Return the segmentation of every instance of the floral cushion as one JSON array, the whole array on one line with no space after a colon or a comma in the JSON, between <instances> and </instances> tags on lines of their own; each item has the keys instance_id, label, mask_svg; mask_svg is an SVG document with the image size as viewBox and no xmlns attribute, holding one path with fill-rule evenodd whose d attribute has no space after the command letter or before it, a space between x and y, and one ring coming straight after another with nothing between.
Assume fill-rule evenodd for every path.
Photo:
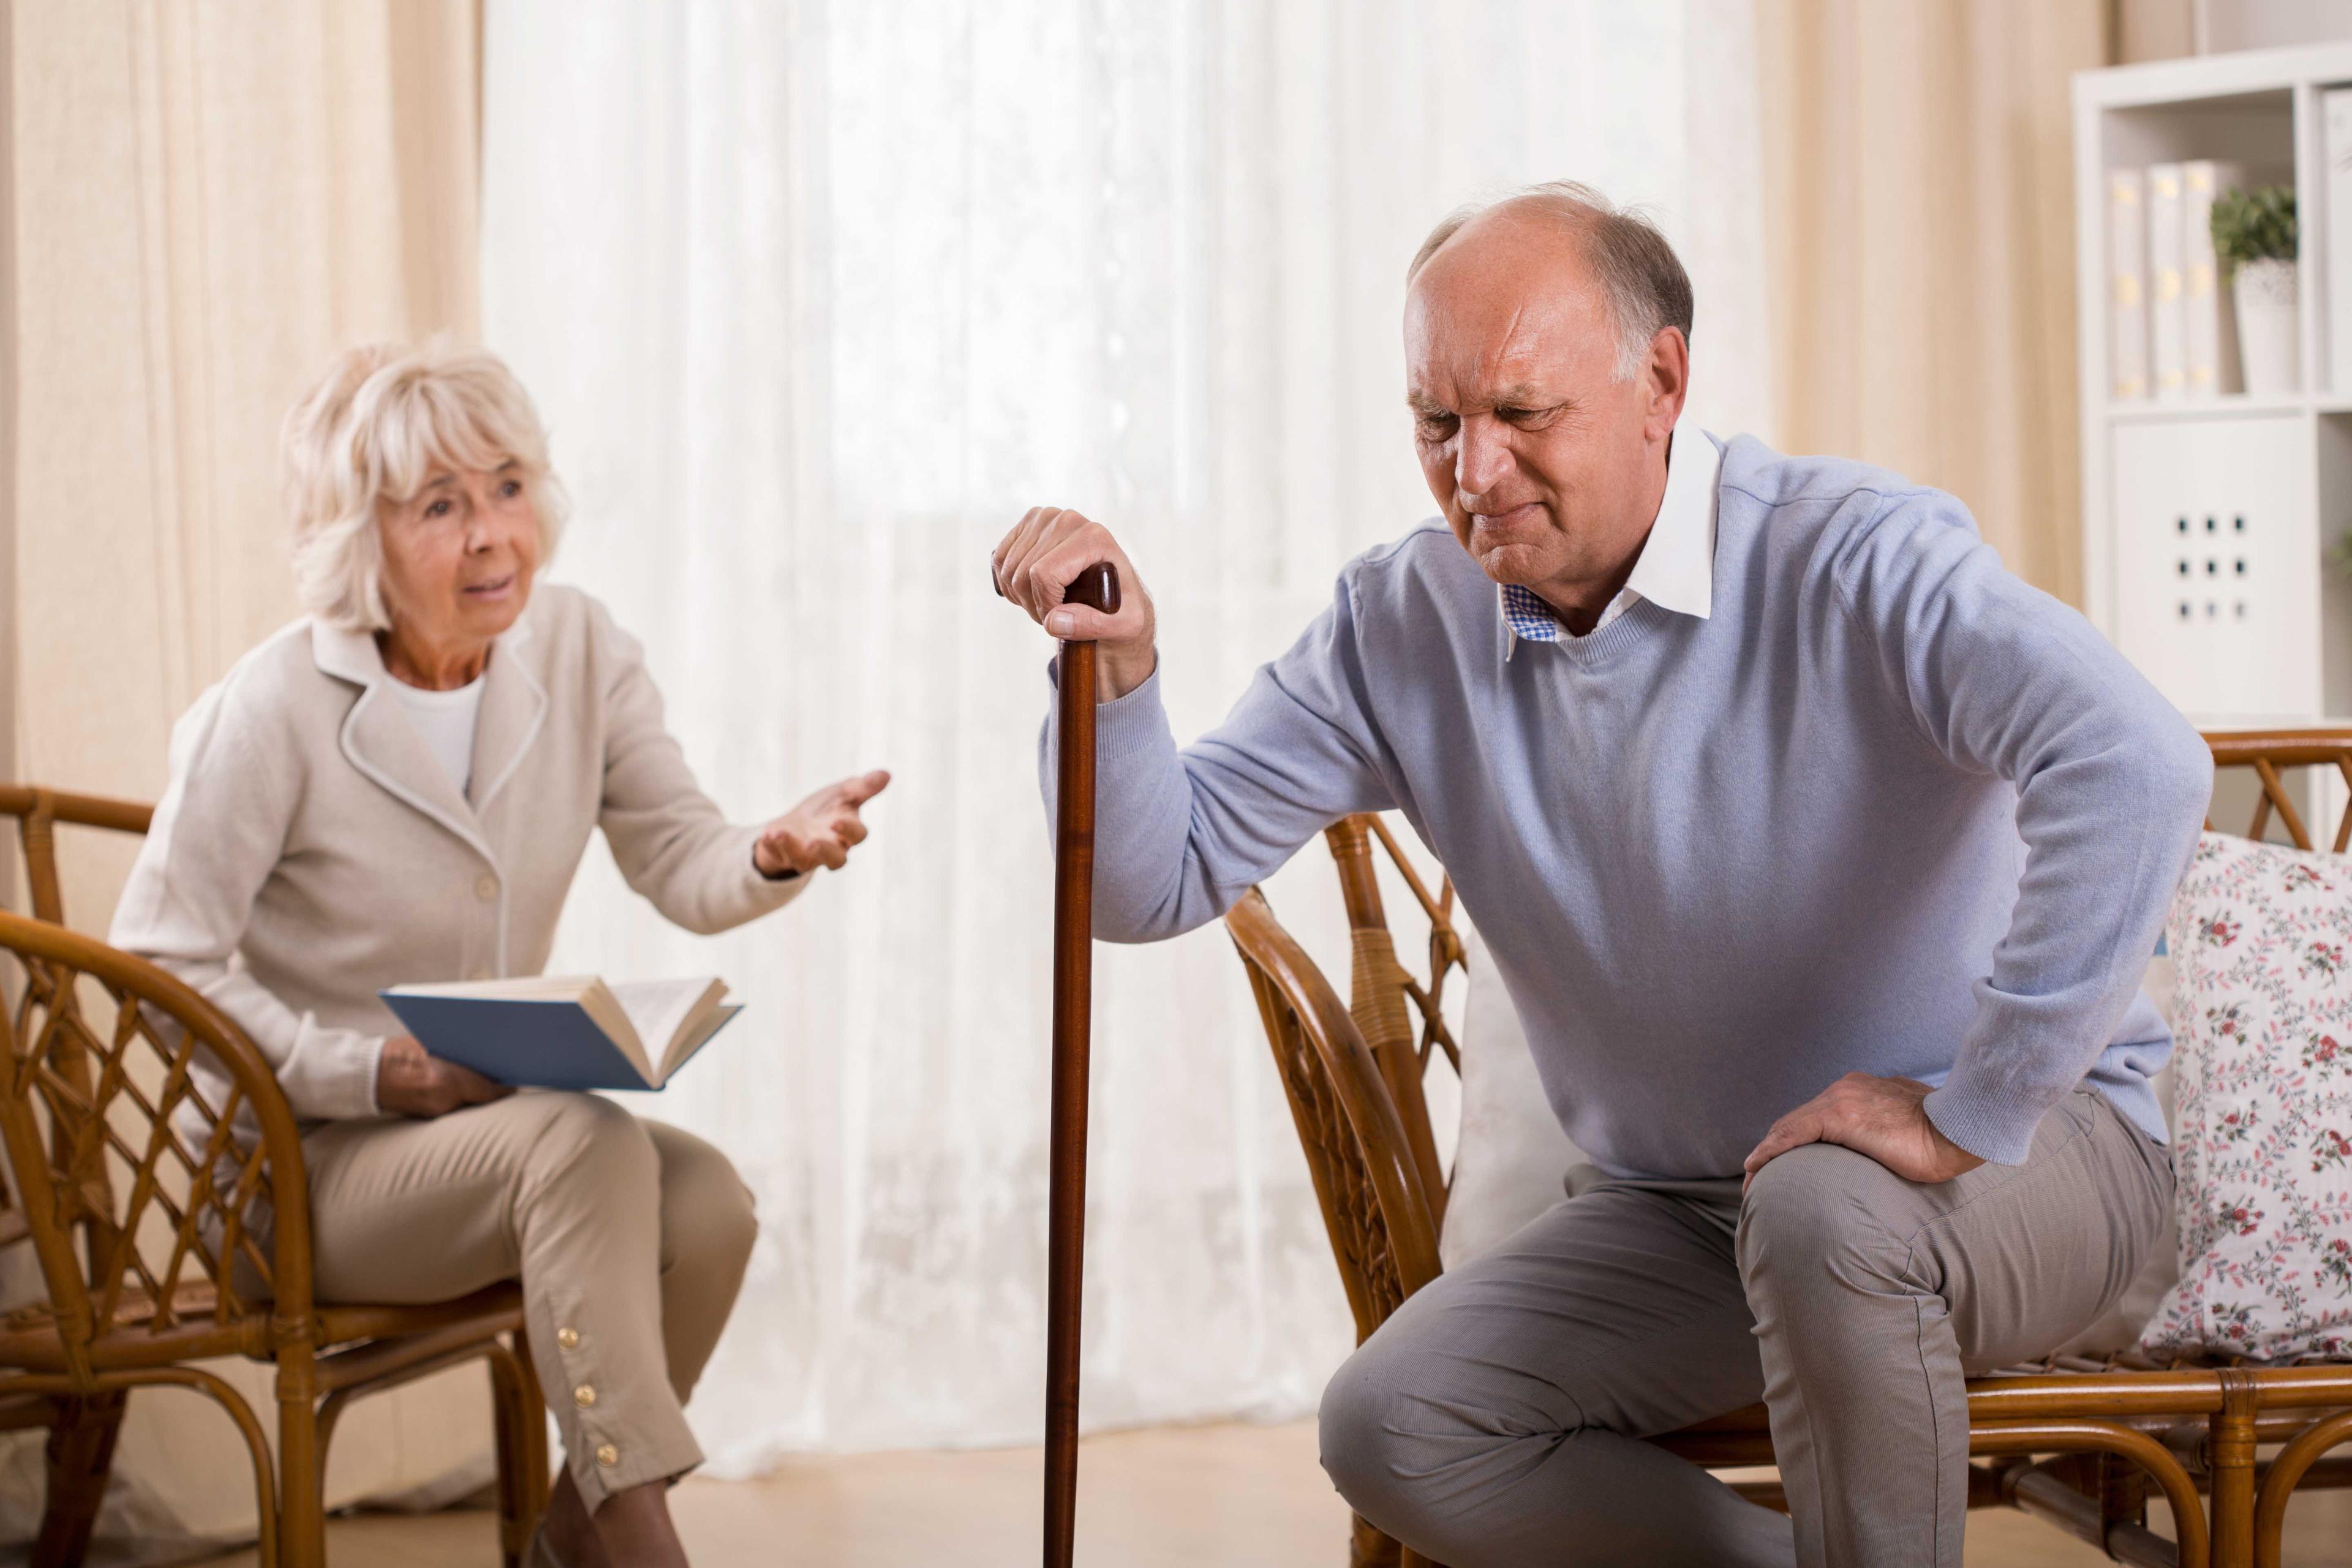
<instances>
[{"instance_id":1,"label":"floral cushion","mask_svg":"<svg viewBox=\"0 0 2352 1568\"><path fill-rule=\"evenodd\" d=\"M2271 1360L2352 1356L2352 859L2205 833L2170 910L2166 939L2175 962L2176 1124L2180 1276L2142 1332L2142 1346L2159 1354L2206 1352Z\"/></svg>"}]
</instances>

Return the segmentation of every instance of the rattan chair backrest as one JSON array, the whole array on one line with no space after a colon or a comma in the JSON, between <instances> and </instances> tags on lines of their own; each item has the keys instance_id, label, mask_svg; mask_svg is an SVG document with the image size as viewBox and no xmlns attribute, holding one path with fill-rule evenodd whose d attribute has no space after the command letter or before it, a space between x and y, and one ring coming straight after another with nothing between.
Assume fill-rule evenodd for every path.
<instances>
[{"instance_id":1,"label":"rattan chair backrest","mask_svg":"<svg viewBox=\"0 0 2352 1568\"><path fill-rule=\"evenodd\" d=\"M0 911L0 1135L17 1227L37 1256L48 1299L39 1311L54 1324L70 1371L87 1376L110 1336L160 1335L206 1319L217 1329L247 1324L258 1345L270 1313L301 1321L310 1314L308 1211L296 1122L272 1072L251 1042L205 999L157 967L65 927L54 836L59 823L138 833L147 826L144 806L0 785L0 814L17 816L32 919ZM228 1088L208 1095L191 1069L202 1055L221 1068Z\"/></svg>"},{"instance_id":2,"label":"rattan chair backrest","mask_svg":"<svg viewBox=\"0 0 2352 1568\"><path fill-rule=\"evenodd\" d=\"M2210 732L2206 735L2218 771L2242 768L2254 773L2260 787L2253 816L2243 836L2259 840L2265 837L2273 811L2294 846L2308 851L2315 847L2284 775L2291 768L2314 767L2334 770L2352 792L2352 729L2331 728L2270 731ZM2352 842L2352 793L2348 795L2330 847L2334 853L2344 853Z\"/></svg>"},{"instance_id":3,"label":"rattan chair backrest","mask_svg":"<svg viewBox=\"0 0 2352 1568\"><path fill-rule=\"evenodd\" d=\"M1457 1076L1461 1069L1460 1047L1444 1016L1445 986L1454 971L1467 967L1450 878L1444 878L1435 895L1398 844L1388 825L1374 815L1352 815L1333 825L1325 834L1339 879L1350 930L1351 961L1349 1012L1377 1063L1401 1118L1432 1212L1442 1225L1451 1174L1442 1170L1424 1088L1433 1052L1442 1052ZM1414 975L1399 957L1380 888L1380 862L1383 857L1400 876L1428 922L1425 981Z\"/></svg>"},{"instance_id":4,"label":"rattan chair backrest","mask_svg":"<svg viewBox=\"0 0 2352 1568\"><path fill-rule=\"evenodd\" d=\"M1360 1339L1370 1334L1410 1294L1438 1274L1437 1223L1381 1067L1318 967L1276 921L1262 893L1253 889L1226 913L1226 927L1244 963L1291 1109ZM1388 1151L1385 1158L1368 1157L1370 1150Z\"/></svg>"}]
</instances>

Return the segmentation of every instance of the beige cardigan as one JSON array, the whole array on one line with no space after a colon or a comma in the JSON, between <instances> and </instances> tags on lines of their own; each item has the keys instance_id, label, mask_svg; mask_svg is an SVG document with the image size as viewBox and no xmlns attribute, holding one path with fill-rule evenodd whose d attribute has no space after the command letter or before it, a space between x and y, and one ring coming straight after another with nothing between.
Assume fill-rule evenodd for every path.
<instances>
[{"instance_id":1,"label":"beige cardigan","mask_svg":"<svg viewBox=\"0 0 2352 1568\"><path fill-rule=\"evenodd\" d=\"M674 922L699 933L721 931L781 907L810 879L767 880L752 865L757 828L731 826L696 784L635 643L595 600L572 587L541 584L518 624L496 643L485 673L469 792L462 797L400 705L373 637L300 620L250 652L174 726L169 785L119 904L110 940L175 973L238 1021L269 1058L297 1115L312 1120L374 1115L378 1057L398 1024L376 994L390 984L540 973L546 962L563 900L593 828L600 826L627 882ZM218 1105L219 1075L205 1064L206 1099Z\"/></svg>"}]
</instances>

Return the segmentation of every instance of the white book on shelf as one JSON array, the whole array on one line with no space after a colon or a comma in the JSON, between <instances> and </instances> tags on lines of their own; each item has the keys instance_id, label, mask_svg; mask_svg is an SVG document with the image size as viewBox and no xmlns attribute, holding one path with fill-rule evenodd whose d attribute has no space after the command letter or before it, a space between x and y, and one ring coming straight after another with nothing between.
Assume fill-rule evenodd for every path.
<instances>
[{"instance_id":1,"label":"white book on shelf","mask_svg":"<svg viewBox=\"0 0 2352 1568\"><path fill-rule=\"evenodd\" d=\"M2148 322L2145 280L2147 259L2144 170L2123 167L2108 172L2108 264L2110 314L2110 394L2116 401L2141 401L2149 396Z\"/></svg>"},{"instance_id":2,"label":"white book on shelf","mask_svg":"<svg viewBox=\"0 0 2352 1568\"><path fill-rule=\"evenodd\" d=\"M2199 159L2182 164L2182 283L2188 395L2193 399L2241 391L2234 314L2227 289L2222 287L2210 230L2210 211L2217 194L2246 184L2244 166L2234 163Z\"/></svg>"},{"instance_id":3,"label":"white book on shelf","mask_svg":"<svg viewBox=\"0 0 2352 1568\"><path fill-rule=\"evenodd\" d=\"M2329 332L2328 376L2330 389L2339 395L2352 392L2352 86L2327 89L2323 95L2324 191L2326 205L2326 277Z\"/></svg>"},{"instance_id":4,"label":"white book on shelf","mask_svg":"<svg viewBox=\"0 0 2352 1568\"><path fill-rule=\"evenodd\" d=\"M2187 319L2183 290L2182 164L2169 163L2151 165L2146 173L2146 215L2149 315L2149 369L2155 395L2160 401L2179 401L2188 394Z\"/></svg>"}]
</instances>

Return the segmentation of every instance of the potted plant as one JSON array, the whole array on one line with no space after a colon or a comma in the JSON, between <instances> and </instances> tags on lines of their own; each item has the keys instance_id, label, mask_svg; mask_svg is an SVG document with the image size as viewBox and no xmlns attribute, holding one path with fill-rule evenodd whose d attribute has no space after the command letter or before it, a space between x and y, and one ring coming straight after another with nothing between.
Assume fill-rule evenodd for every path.
<instances>
[{"instance_id":1,"label":"potted plant","mask_svg":"<svg viewBox=\"0 0 2352 1568\"><path fill-rule=\"evenodd\" d=\"M2211 206L2210 229L2218 262L2230 270L2245 392L2255 396L2291 394L2301 389L2296 268L2297 223L2294 192L2287 185L2265 185L2250 190L2235 189L2218 195Z\"/></svg>"}]
</instances>

